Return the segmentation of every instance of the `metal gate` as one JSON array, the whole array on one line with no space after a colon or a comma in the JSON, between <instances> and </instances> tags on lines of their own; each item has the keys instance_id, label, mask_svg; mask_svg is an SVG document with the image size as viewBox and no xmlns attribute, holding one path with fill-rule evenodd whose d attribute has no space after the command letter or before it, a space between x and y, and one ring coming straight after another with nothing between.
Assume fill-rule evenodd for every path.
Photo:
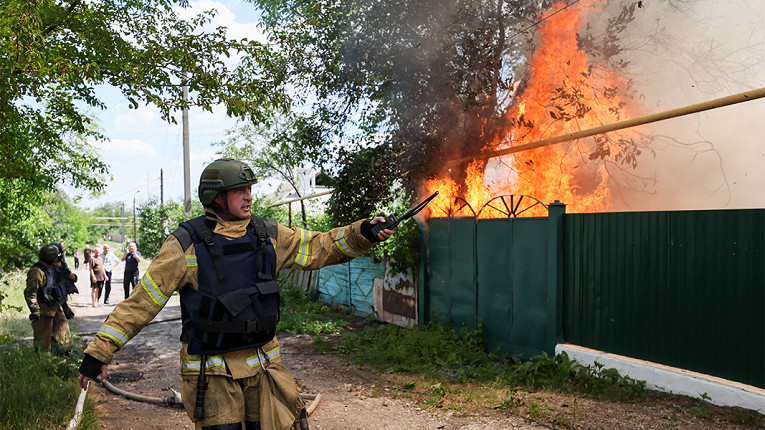
<instances>
[{"instance_id":1,"label":"metal gate","mask_svg":"<svg viewBox=\"0 0 765 430\"><path fill-rule=\"evenodd\" d=\"M525 358L545 352L553 354L560 337L560 280L558 265L560 260L561 220L566 205L551 203L549 218L478 219L472 218L434 218L429 220L423 231L424 247L427 251L421 271L424 275L419 295L421 320L446 322L456 328L482 329L483 338L489 348L512 354L522 353Z\"/></svg>"}]
</instances>

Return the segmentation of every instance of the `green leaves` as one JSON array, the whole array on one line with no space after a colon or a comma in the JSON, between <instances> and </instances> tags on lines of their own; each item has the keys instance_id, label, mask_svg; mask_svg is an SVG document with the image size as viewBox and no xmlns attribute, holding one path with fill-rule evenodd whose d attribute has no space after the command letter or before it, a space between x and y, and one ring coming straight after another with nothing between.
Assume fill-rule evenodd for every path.
<instances>
[{"instance_id":1,"label":"green leaves","mask_svg":"<svg viewBox=\"0 0 765 430\"><path fill-rule=\"evenodd\" d=\"M168 201L161 205L158 199L154 197L146 201L137 209L138 215L141 219L137 234L140 247L143 255L149 258L154 258L169 234L177 228L179 224L187 219L182 201ZM203 211L200 203L196 201L193 206L194 216L202 215Z\"/></svg>"},{"instance_id":2,"label":"green leaves","mask_svg":"<svg viewBox=\"0 0 765 430\"><path fill-rule=\"evenodd\" d=\"M48 226L39 215L40 207L59 184L67 184L85 192L100 193L108 176L108 166L102 162L92 142L107 139L93 124L87 109L105 107L94 91L96 85L111 85L119 89L132 108L151 103L156 106L164 119L175 122L174 116L187 104L209 110L222 103L230 116L258 121L290 104L281 87L282 81L268 75L269 68L278 67L270 51L256 41L230 39L225 28L209 28L215 11L204 12L188 19L181 19L176 2L168 0L105 0L95 1L69 0L7 0L0 3L0 98L0 183L9 184L0 208L0 244L1 266L20 259L27 249L3 248L3 241L31 246L33 236L41 234ZM240 64L225 60L233 55L245 58ZM190 100L184 102L183 85L189 86Z\"/></svg>"}]
</instances>

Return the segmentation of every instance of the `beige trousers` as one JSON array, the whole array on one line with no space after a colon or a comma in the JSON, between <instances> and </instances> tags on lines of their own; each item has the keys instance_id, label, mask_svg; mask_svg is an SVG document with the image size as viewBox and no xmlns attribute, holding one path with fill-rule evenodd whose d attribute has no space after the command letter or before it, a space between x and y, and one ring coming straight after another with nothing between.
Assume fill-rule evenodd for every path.
<instances>
[{"instance_id":1,"label":"beige trousers","mask_svg":"<svg viewBox=\"0 0 765 430\"><path fill-rule=\"evenodd\" d=\"M51 352L55 347L55 352L60 353L68 353L72 349L70 329L66 318L60 306L52 316L47 316L43 313L40 318L31 322L32 327L34 334L34 343L36 351L45 352Z\"/></svg>"}]
</instances>

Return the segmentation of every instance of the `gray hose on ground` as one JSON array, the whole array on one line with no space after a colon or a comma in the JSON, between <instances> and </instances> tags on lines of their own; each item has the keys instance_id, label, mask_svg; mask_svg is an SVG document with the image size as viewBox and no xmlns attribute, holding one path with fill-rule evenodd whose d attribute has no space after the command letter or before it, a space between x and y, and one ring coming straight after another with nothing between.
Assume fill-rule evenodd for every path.
<instances>
[{"instance_id":1,"label":"gray hose on ground","mask_svg":"<svg viewBox=\"0 0 765 430\"><path fill-rule=\"evenodd\" d=\"M175 396L171 396L163 398L146 396L133 393L119 388L110 383L108 380L102 381L99 375L96 380L101 383L110 391L115 394L120 395L131 400L161 405L173 406L182 405L182 400L180 394L171 388ZM311 414L318 406L321 400L321 394L310 394L300 393L299 395L302 400L313 400L306 410L307 414L310 416ZM84 400L83 393L80 397Z\"/></svg>"},{"instance_id":2,"label":"gray hose on ground","mask_svg":"<svg viewBox=\"0 0 765 430\"><path fill-rule=\"evenodd\" d=\"M102 383L108 390L115 394L120 395L131 400L161 405L173 406L178 405L182 405L182 400L180 394L171 388L174 394L175 395L162 398L146 396L133 393L119 388L115 386L108 381L101 381L100 375L97 379L97 381Z\"/></svg>"}]
</instances>

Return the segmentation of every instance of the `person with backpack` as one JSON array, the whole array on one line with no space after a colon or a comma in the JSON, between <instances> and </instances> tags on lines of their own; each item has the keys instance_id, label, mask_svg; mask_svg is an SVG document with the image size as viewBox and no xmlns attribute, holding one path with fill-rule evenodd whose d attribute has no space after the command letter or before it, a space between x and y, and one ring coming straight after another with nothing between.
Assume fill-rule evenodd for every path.
<instances>
[{"instance_id":1,"label":"person with backpack","mask_svg":"<svg viewBox=\"0 0 765 430\"><path fill-rule=\"evenodd\" d=\"M34 347L36 351L48 353L52 351L62 354L67 354L72 348L70 330L64 310L62 306L66 304L67 294L67 280L76 282L77 276L66 269L57 270L57 265L63 256L59 248L52 243L44 246L40 249L38 255L39 259L28 271L24 294L30 313L29 317L34 335Z\"/></svg>"}]
</instances>

